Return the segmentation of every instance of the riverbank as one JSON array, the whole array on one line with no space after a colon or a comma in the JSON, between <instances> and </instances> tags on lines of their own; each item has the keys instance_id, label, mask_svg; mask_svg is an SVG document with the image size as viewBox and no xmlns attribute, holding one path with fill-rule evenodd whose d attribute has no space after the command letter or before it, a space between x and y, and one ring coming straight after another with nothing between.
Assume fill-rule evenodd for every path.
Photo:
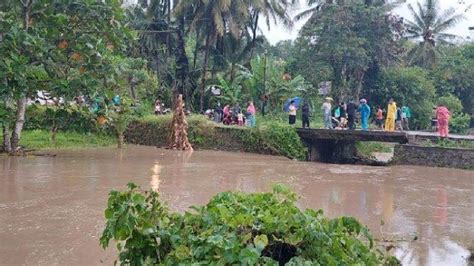
<instances>
[{"instance_id":1,"label":"riverbank","mask_svg":"<svg viewBox=\"0 0 474 266\"><path fill-rule=\"evenodd\" d=\"M112 136L104 134L83 133L71 132L65 132L61 131L57 132L54 142L51 138L51 132L46 130L26 130L22 132L20 143L20 146L28 150L62 149L81 149L86 148L109 147L116 144L116 139ZM0 139L3 139L3 135L0 133Z\"/></svg>"},{"instance_id":2,"label":"riverbank","mask_svg":"<svg viewBox=\"0 0 474 266\"><path fill-rule=\"evenodd\" d=\"M262 154L284 156L291 159L305 160L307 155L307 149L304 145L296 132L295 128L281 122L275 121L259 121L257 127L253 128L234 126L226 126L212 122L204 116L200 115L192 115L187 117L188 127L188 137L194 148L198 149L207 150L240 151ZM172 116L170 115L162 116L148 116L134 120L130 124L125 134L125 138L128 143L142 145L161 147L166 147L170 130L169 126Z\"/></svg>"}]
</instances>

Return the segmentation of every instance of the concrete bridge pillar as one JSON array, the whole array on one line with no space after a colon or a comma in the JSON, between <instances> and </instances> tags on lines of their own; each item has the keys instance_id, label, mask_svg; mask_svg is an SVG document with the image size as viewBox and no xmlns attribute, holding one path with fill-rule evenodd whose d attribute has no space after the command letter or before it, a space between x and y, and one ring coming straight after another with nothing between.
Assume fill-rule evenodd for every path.
<instances>
[{"instance_id":1,"label":"concrete bridge pillar","mask_svg":"<svg viewBox=\"0 0 474 266\"><path fill-rule=\"evenodd\" d=\"M311 140L310 142L306 142L309 152L309 160L314 162L335 163L341 163L345 164L350 163L355 163L357 155L357 151L355 145L355 141L347 140L332 140L320 139L318 140Z\"/></svg>"}]
</instances>

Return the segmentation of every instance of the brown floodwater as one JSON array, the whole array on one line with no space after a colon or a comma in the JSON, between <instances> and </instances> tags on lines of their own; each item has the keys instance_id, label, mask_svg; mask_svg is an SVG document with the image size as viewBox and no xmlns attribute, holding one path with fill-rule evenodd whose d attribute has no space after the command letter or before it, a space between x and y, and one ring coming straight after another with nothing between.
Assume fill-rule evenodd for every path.
<instances>
[{"instance_id":1,"label":"brown floodwater","mask_svg":"<svg viewBox=\"0 0 474 266\"><path fill-rule=\"evenodd\" d=\"M126 150L106 149L94 149L54 152L57 157L14 157L0 156L0 265L83 265L112 264L116 257L114 246L104 252L99 246L99 238L104 225L103 212L105 208L108 192L112 189L124 189L127 182L134 182L146 188L157 188L173 210L182 211L192 205L204 204L216 193L229 190L250 192L269 191L274 183L285 183L302 196L299 203L302 208L322 208L329 217L344 215L355 216L370 227L377 238L391 240L397 248L395 254L407 265L466 265L470 249L474 248L474 171L405 166L389 167L374 167L296 162L284 158L251 154L210 151L196 151L190 154L147 147L129 146Z\"/></svg>"}]
</instances>

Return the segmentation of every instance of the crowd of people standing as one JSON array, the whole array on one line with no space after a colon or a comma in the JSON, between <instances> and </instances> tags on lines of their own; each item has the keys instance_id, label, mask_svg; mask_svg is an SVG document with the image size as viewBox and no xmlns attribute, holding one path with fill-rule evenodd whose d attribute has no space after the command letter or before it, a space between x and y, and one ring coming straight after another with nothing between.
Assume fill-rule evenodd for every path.
<instances>
[{"instance_id":1,"label":"crowd of people standing","mask_svg":"<svg viewBox=\"0 0 474 266\"><path fill-rule=\"evenodd\" d=\"M223 108L219 102L215 109L206 111L206 114L217 123L222 123L225 125L236 125L241 126L256 127L256 109L254 103L251 101L249 101L246 109L244 111L240 106L238 102L233 106L226 104Z\"/></svg>"},{"instance_id":2,"label":"crowd of people standing","mask_svg":"<svg viewBox=\"0 0 474 266\"><path fill-rule=\"evenodd\" d=\"M361 99L358 104L353 99L346 103L341 102L333 107L334 100L330 97L326 97L324 102L321 107L323 121L325 129L344 129L355 130L357 127L357 122L359 122L360 128L364 131L368 131L372 120L378 130L393 131L401 131L410 130L410 121L412 117L412 113L411 108L406 105L398 106L394 99L390 98L386 109L384 110L381 106L377 106L373 112L366 99ZM433 125L441 137L447 137L449 132L449 120L451 115L447 107L442 104L434 108ZM304 102L302 109L302 128L309 128L310 109L308 103ZM291 101L288 111L290 125L294 125L296 122L297 105Z\"/></svg>"}]
</instances>

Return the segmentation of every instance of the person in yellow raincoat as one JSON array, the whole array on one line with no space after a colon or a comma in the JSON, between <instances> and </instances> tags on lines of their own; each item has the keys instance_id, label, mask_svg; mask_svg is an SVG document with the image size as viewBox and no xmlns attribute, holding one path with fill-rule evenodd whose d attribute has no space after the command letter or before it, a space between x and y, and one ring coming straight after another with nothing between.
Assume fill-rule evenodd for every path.
<instances>
[{"instance_id":1,"label":"person in yellow raincoat","mask_svg":"<svg viewBox=\"0 0 474 266\"><path fill-rule=\"evenodd\" d=\"M394 98L390 98L387 110L387 112L385 124L385 130L388 131L394 131L395 129L395 122L397 114L397 106L393 99Z\"/></svg>"}]
</instances>

